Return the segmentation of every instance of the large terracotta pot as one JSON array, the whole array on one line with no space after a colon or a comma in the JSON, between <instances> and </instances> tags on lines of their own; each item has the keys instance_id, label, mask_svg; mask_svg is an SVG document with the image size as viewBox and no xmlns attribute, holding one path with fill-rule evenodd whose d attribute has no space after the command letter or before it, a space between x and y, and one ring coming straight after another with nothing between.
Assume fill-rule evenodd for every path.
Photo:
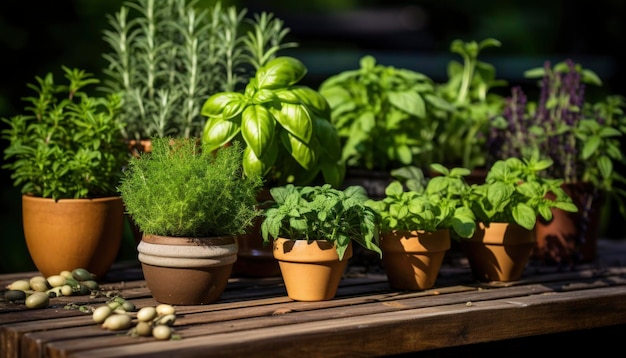
<instances>
[{"instance_id":1,"label":"large terracotta pot","mask_svg":"<svg viewBox=\"0 0 626 358\"><path fill-rule=\"evenodd\" d=\"M442 264L446 251L450 249L451 243L450 232L447 228L435 232L421 231L396 231L382 234L380 244L383 253L382 258L385 271L391 287L400 290L425 290L433 287Z\"/></svg>"},{"instance_id":2,"label":"large terracotta pot","mask_svg":"<svg viewBox=\"0 0 626 358\"><path fill-rule=\"evenodd\" d=\"M231 274L233 265L237 258L238 245L235 237L195 238L190 238L144 235L137 249L139 253L138 258L141 263L144 277L154 299L162 303L178 305L195 305L211 303L217 301L225 289Z\"/></svg>"},{"instance_id":3,"label":"large terracotta pot","mask_svg":"<svg viewBox=\"0 0 626 358\"><path fill-rule=\"evenodd\" d=\"M334 243L324 240L308 242L304 240L291 240L283 238L279 238L274 241L273 249L274 256L278 261L289 298L299 301L320 301L333 299L336 294L339 284L347 265L348 260L352 255L352 242L346 250L343 259L339 260Z\"/></svg>"},{"instance_id":4,"label":"large terracotta pot","mask_svg":"<svg viewBox=\"0 0 626 358\"><path fill-rule=\"evenodd\" d=\"M98 278L102 278L116 259L122 241L124 218L123 203L121 197L113 197L93 199L61 199L56 202L52 199L22 195L22 210L24 234L28 250L33 261L38 270L46 277L58 274L62 271L83 268L94 274Z\"/></svg>"},{"instance_id":5,"label":"large terracotta pot","mask_svg":"<svg viewBox=\"0 0 626 358\"><path fill-rule=\"evenodd\" d=\"M532 252L536 240L534 230L528 230L516 224L502 223L492 223L488 226L478 223L475 233L472 237L461 241L461 248L466 253L470 267L475 278L482 281L515 281L520 279Z\"/></svg>"},{"instance_id":6,"label":"large terracotta pot","mask_svg":"<svg viewBox=\"0 0 626 358\"><path fill-rule=\"evenodd\" d=\"M597 238L599 234L600 213L604 202L602 196L597 193L591 185L582 183L562 184L562 187L571 198L579 210L575 213L568 212L555 208L551 209L554 218L548 222L539 217L536 227L537 242L532 258L549 264L553 263L560 264L564 263L569 264L593 261L597 254ZM554 197L549 194L547 198Z\"/></svg>"}]
</instances>

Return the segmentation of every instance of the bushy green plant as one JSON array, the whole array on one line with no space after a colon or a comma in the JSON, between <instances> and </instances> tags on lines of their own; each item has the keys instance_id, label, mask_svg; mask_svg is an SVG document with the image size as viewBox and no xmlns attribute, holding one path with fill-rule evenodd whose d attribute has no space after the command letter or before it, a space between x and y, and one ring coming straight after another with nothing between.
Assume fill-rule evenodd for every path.
<instances>
[{"instance_id":1,"label":"bushy green plant","mask_svg":"<svg viewBox=\"0 0 626 358\"><path fill-rule=\"evenodd\" d=\"M454 110L452 106L435 94L435 83L424 74L406 69L378 64L373 56L364 56L360 61L360 68L339 73L328 78L319 86L319 91L329 102L332 112L332 121L342 141L342 160L350 167L362 169L387 171L400 166L418 165L431 155L433 140L439 122L432 117L433 114Z\"/></svg>"},{"instance_id":2,"label":"bushy green plant","mask_svg":"<svg viewBox=\"0 0 626 358\"><path fill-rule=\"evenodd\" d=\"M211 237L244 234L260 214L257 208L256 194L262 184L260 176L243 176L241 168L242 149L238 142L214 152L202 150L196 139L163 137L153 138L152 153L142 153L139 158L132 158L120 184L119 190L127 210L144 234L185 237Z\"/></svg>"},{"instance_id":3,"label":"bushy green plant","mask_svg":"<svg viewBox=\"0 0 626 358\"><path fill-rule=\"evenodd\" d=\"M423 183L417 180L405 182L406 190L400 180L395 180L386 187L384 199L378 200L369 200L367 204L376 210L381 217L381 232L422 230L427 231L436 231L442 229L449 229L454 233L465 238L471 237L475 229L475 219L471 210L463 205L463 197L468 194L470 187L462 178L470 173L469 169L461 168L448 169L440 164L435 163L431 165L432 171L440 173Z\"/></svg>"},{"instance_id":4,"label":"bushy green plant","mask_svg":"<svg viewBox=\"0 0 626 358\"><path fill-rule=\"evenodd\" d=\"M262 175L268 185L275 186L287 184L306 185L314 181L321 171L325 181L335 187L341 186L345 173L345 166L341 159L340 141L336 131L330 120L330 110L327 102L323 96L311 88L298 84L308 71L301 61L289 56L275 57L258 69L254 77L248 83L243 93L229 91L217 93L208 98L202 107L202 114L208 118L204 130L202 140L207 150L213 150L228 144L231 140L239 140L245 143L243 166L246 175Z\"/></svg>"},{"instance_id":5,"label":"bushy green plant","mask_svg":"<svg viewBox=\"0 0 626 358\"><path fill-rule=\"evenodd\" d=\"M578 210L572 200L562 188L563 179L556 179L546 178L540 174L553 164L552 159L539 159L539 155L537 151L521 159L513 157L495 162L488 172L485 183L473 185L465 203L473 212L477 221L487 224L494 222L516 223L529 230L533 229L539 216L549 222L552 218L551 207L570 212L577 212ZM553 194L554 198L547 197L549 193Z\"/></svg>"},{"instance_id":6,"label":"bushy green plant","mask_svg":"<svg viewBox=\"0 0 626 358\"><path fill-rule=\"evenodd\" d=\"M116 186L122 174L122 168L128 158L128 151L123 143L121 133L121 125L117 118L120 102L117 96L91 95L87 93L88 87L99 83L99 79L83 70L62 67L67 82L62 84L55 81L52 72L43 77L35 77L37 83L27 85L36 93L23 99L27 104L22 114L1 120L10 126L2 131L2 138L9 141L9 145L5 148L4 157L7 161L2 167L13 171L12 177L15 186L21 186L21 193L40 197L57 199L78 198L93 198L117 195Z\"/></svg>"},{"instance_id":7,"label":"bushy green plant","mask_svg":"<svg viewBox=\"0 0 626 358\"><path fill-rule=\"evenodd\" d=\"M147 139L153 136L201 137L204 119L200 114L202 104L210 95L219 91L234 91L247 82L254 70L274 57L279 50L296 46L295 42L285 42L284 38L289 32L283 21L266 12L247 17L247 9L238 9L234 6L222 6L220 1L209 7L205 7L197 0L132 0L124 3L114 16L109 16L110 28L103 31L104 39L112 51L103 55L108 64L104 71L108 77L104 87L111 92L120 93L123 99L122 120L125 124L124 134L127 139Z\"/></svg>"},{"instance_id":8,"label":"bushy green plant","mask_svg":"<svg viewBox=\"0 0 626 358\"><path fill-rule=\"evenodd\" d=\"M443 113L444 117L434 137L435 149L432 156L432 160L450 166L460 166L469 170L486 166L488 158L487 142L490 129L490 119L500 114L505 103L502 96L491 91L495 87L505 86L507 81L496 79L496 70L492 64L478 60L481 51L491 47L498 47L502 44L496 39L488 38L479 42L473 41L464 42L458 39L451 42L450 51L462 57L463 63L453 60L448 63L448 78L447 82L437 85L436 90L437 96L453 105L453 110Z\"/></svg>"},{"instance_id":9,"label":"bushy green plant","mask_svg":"<svg viewBox=\"0 0 626 358\"><path fill-rule=\"evenodd\" d=\"M334 189L328 184L321 186L309 186L299 187L289 184L284 186L270 188L270 193L273 199L272 205L265 209L264 214L265 218L262 224L262 236L267 244L271 238L281 238L312 241L317 240L327 240L335 243L338 256L342 259L350 241L353 240L365 248L383 255L378 245L379 240L378 231L378 217L375 211L364 203L369 199L365 189L359 186L351 186L343 190Z\"/></svg>"}]
</instances>

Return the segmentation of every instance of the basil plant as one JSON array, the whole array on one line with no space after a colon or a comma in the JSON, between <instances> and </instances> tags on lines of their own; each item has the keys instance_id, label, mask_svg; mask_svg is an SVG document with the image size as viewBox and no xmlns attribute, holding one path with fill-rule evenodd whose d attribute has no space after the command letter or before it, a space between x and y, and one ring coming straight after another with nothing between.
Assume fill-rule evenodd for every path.
<instances>
[{"instance_id":1,"label":"basil plant","mask_svg":"<svg viewBox=\"0 0 626 358\"><path fill-rule=\"evenodd\" d=\"M276 185L291 183L298 185L305 185L314 181L321 171L326 183L339 188L345 174L345 165L341 160L341 149L338 134L330 119L330 109L326 99L313 89L297 84L305 75L307 70L303 63L293 57L276 57L257 70L246 86L244 92L220 92L209 97L204 104L201 113L207 118L202 137L204 149L212 151L240 138L245 145L243 160L244 175L260 173L269 184Z\"/></svg>"}]
</instances>

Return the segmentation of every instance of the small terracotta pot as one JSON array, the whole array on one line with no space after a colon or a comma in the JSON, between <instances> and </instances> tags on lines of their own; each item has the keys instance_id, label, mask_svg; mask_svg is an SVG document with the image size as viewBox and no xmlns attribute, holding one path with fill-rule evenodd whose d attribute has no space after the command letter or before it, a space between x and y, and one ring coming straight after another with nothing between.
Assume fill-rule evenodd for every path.
<instances>
[{"instance_id":1,"label":"small terracotta pot","mask_svg":"<svg viewBox=\"0 0 626 358\"><path fill-rule=\"evenodd\" d=\"M56 202L52 199L22 195L22 210L24 234L28 250L35 265L44 277L56 275L65 270L70 271L77 268L83 268L94 274L98 278L102 278L116 259L122 240L124 220L123 203L121 197L113 197L93 199L61 199Z\"/></svg>"},{"instance_id":2,"label":"small terracotta pot","mask_svg":"<svg viewBox=\"0 0 626 358\"><path fill-rule=\"evenodd\" d=\"M273 250L274 256L278 261L289 298L299 301L320 301L333 299L336 294L339 284L347 265L348 260L352 255L352 245L351 241L345 252L343 259L339 260L334 243L324 240L308 242L304 240L291 240L283 238L274 239Z\"/></svg>"},{"instance_id":3,"label":"small terracotta pot","mask_svg":"<svg viewBox=\"0 0 626 358\"><path fill-rule=\"evenodd\" d=\"M528 230L516 224L502 223L492 223L488 226L478 223L475 233L470 239L462 239L461 246L467 257L474 277L482 281L514 281L520 279L530 257L536 241L534 230Z\"/></svg>"},{"instance_id":4,"label":"small terracotta pot","mask_svg":"<svg viewBox=\"0 0 626 358\"><path fill-rule=\"evenodd\" d=\"M383 253L382 257L384 268L388 278L390 286L394 289L403 290L425 290L433 287L442 264L446 251L450 249L451 243L450 232L447 228L435 232L421 231L396 231L382 234L380 243Z\"/></svg>"},{"instance_id":5,"label":"small terracotta pot","mask_svg":"<svg viewBox=\"0 0 626 358\"><path fill-rule=\"evenodd\" d=\"M188 238L145 235L137 248L139 253L138 258L141 263L144 277L152 295L158 302L177 305L195 305L211 303L217 301L225 289L229 280L233 265L237 257L237 243L235 237L197 238Z\"/></svg>"}]
</instances>

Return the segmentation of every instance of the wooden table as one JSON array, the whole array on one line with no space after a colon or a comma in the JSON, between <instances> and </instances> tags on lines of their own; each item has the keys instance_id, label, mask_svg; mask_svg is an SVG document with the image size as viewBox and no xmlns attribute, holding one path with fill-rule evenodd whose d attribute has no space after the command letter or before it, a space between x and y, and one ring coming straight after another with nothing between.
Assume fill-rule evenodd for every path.
<instances>
[{"instance_id":1,"label":"wooden table","mask_svg":"<svg viewBox=\"0 0 626 358\"><path fill-rule=\"evenodd\" d=\"M398 292L390 289L383 272L352 266L346 274L335 299L323 302L295 302L289 299L280 278L253 279L232 277L219 302L207 305L176 307L178 316L174 329L183 339L163 341L104 330L92 321L91 315L76 309L65 309L66 304L75 303L96 306L103 305L107 297L71 296L51 299L50 308L29 310L22 305L0 301L0 351L3 357L215 357L219 356L272 357L305 357L314 356L335 357L391 355L420 351L425 354L488 342L496 343L516 338L615 327L620 330L626 327L626 240L601 240L599 260L573 267L558 267L529 263L522 280L511 284L479 283L474 280L463 257L450 254L433 289L419 292ZM159 304L150 296L138 264L116 264L101 284L102 289L116 292L140 308ZM0 274L0 288L17 279L28 278L37 273Z\"/></svg>"}]
</instances>

